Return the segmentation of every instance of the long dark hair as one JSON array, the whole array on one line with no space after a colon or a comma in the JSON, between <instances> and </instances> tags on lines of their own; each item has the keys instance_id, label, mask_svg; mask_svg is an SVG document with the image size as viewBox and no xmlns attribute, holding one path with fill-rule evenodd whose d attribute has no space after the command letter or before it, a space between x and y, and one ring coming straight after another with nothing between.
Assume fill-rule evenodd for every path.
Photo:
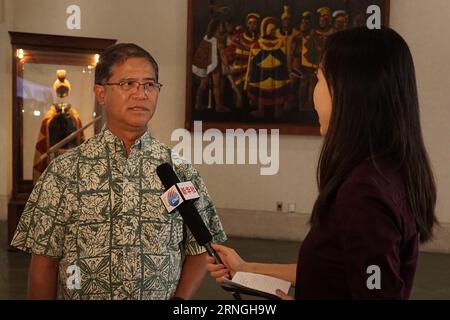
<instances>
[{"instance_id":1,"label":"long dark hair","mask_svg":"<svg viewBox=\"0 0 450 320\"><path fill-rule=\"evenodd\" d=\"M408 45L399 34L388 28L377 30L370 30L366 28L357 28L333 34L328 38L322 58L322 68L332 95L332 111L328 130L321 153L317 171L319 195L313 209L311 221L312 225L319 225L323 222L341 184L355 167L366 159L386 158L394 162L401 171L411 209L415 219L422 243L429 241L432 237L433 225L437 222L434 211L436 200L436 189L433 175L425 148L420 123L419 106L414 64Z\"/></svg>"}]
</instances>

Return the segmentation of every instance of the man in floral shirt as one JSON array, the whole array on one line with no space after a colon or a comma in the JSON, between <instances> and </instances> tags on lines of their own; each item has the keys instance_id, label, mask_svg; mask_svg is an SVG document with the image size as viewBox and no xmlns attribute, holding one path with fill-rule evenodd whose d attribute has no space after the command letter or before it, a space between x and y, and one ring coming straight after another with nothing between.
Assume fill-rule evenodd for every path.
<instances>
[{"instance_id":1,"label":"man in floral shirt","mask_svg":"<svg viewBox=\"0 0 450 320\"><path fill-rule=\"evenodd\" d=\"M198 245L177 211L169 214L158 197L165 191L156 173L157 166L163 163L171 163L180 180L193 182L202 197L194 203L216 242L226 241L226 237L215 209L200 176L192 166L150 135L146 126L155 112L158 96L161 86L158 82L158 64L148 52L134 44L120 44L107 49L103 54L96 69L94 90L98 101L103 107L106 115L106 125L100 133L82 145L55 159L40 178L29 199L12 242L13 247L32 253L29 277L28 297L34 299L168 299L175 297L189 299L196 293L206 271L206 254L204 248Z\"/></svg>"}]
</instances>

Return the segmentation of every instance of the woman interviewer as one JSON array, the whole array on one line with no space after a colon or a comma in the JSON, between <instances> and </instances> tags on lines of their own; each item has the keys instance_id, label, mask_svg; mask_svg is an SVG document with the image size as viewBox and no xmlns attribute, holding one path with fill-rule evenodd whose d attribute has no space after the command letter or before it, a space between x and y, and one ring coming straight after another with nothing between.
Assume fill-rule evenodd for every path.
<instances>
[{"instance_id":1,"label":"woman interviewer","mask_svg":"<svg viewBox=\"0 0 450 320\"><path fill-rule=\"evenodd\" d=\"M212 277L221 282L228 272L246 271L268 275L288 280L295 286L295 299L409 299L417 262L419 242L423 243L431 240L433 227L437 222L434 211L436 199L436 190L433 175L423 140L420 122L418 97L413 59L408 46L401 36L391 29L372 30L357 28L333 34L328 39L318 73L318 81L314 94L315 107L319 116L322 134L325 138L318 166L318 176L319 195L314 206L311 219L311 229L301 247L297 264L285 265L250 263L243 260L233 249L214 244L225 265L216 265L210 257L208 267ZM292 299L284 293L277 291L282 299Z\"/></svg>"}]
</instances>

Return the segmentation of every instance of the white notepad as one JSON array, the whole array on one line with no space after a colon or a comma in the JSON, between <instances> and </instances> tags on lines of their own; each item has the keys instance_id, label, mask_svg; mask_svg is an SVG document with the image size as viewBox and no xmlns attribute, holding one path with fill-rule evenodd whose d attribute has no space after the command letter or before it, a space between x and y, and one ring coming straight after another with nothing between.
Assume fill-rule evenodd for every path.
<instances>
[{"instance_id":1,"label":"white notepad","mask_svg":"<svg viewBox=\"0 0 450 320\"><path fill-rule=\"evenodd\" d=\"M287 294L291 286L290 282L277 278L259 274L244 272L237 272L232 279L233 283L256 290L264 292L271 294L276 295L276 290L280 289Z\"/></svg>"}]
</instances>

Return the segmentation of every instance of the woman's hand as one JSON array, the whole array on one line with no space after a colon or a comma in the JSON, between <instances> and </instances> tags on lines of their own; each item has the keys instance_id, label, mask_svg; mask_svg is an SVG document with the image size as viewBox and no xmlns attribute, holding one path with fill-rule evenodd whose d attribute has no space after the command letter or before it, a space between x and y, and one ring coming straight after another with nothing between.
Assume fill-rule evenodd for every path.
<instances>
[{"instance_id":1,"label":"woman's hand","mask_svg":"<svg viewBox=\"0 0 450 320\"><path fill-rule=\"evenodd\" d=\"M240 257L234 249L221 245L216 244L212 244L212 246L216 251L219 255L223 263L224 264L216 264L214 257L208 257L207 269L210 273L211 277L215 279L217 282L222 283L225 278L229 278L230 273L232 277L237 271L243 271L247 263Z\"/></svg>"},{"instance_id":2,"label":"woman's hand","mask_svg":"<svg viewBox=\"0 0 450 320\"><path fill-rule=\"evenodd\" d=\"M293 297L288 295L281 290L277 289L279 290L276 290L276 295L282 299L283 300L296 300Z\"/></svg>"}]
</instances>

